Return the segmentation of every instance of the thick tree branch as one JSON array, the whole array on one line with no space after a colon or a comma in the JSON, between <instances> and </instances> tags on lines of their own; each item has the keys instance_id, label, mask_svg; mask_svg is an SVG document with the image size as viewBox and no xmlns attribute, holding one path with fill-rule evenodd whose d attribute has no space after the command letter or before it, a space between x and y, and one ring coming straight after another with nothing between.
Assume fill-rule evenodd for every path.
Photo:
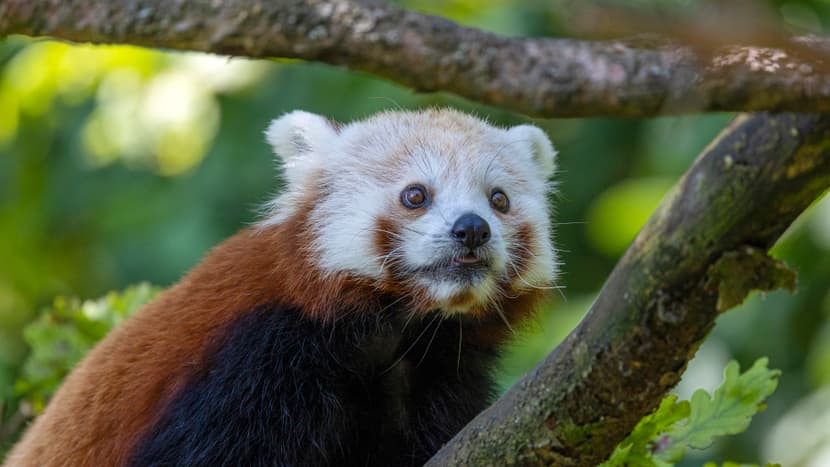
<instances>
[{"instance_id":1,"label":"thick tree branch","mask_svg":"<svg viewBox=\"0 0 830 467\"><path fill-rule=\"evenodd\" d=\"M77 42L114 43L255 57L288 57L325 62L377 74L421 91L448 91L474 100L538 116L638 116L696 111L741 110L830 111L830 71L822 59L830 49L830 40L818 39L794 41L784 48L734 47L719 49L714 55L657 41L649 44L617 41L595 42L560 39L508 38L455 24L441 18L409 12L383 2L368 0L157 0L128 1L94 0L0 0L0 36L11 34L44 35Z\"/></svg>"},{"instance_id":2,"label":"thick tree branch","mask_svg":"<svg viewBox=\"0 0 830 467\"><path fill-rule=\"evenodd\" d=\"M594 466L604 459L645 414L654 409L667 391L677 383L690 358L713 325L719 311L744 299L731 292L791 285L789 274L763 254L812 201L830 185L830 116L789 114L740 116L699 157L642 230L610 276L586 318L537 368L512 387L498 402L475 419L432 459L429 465L565 465Z\"/></svg>"}]
</instances>

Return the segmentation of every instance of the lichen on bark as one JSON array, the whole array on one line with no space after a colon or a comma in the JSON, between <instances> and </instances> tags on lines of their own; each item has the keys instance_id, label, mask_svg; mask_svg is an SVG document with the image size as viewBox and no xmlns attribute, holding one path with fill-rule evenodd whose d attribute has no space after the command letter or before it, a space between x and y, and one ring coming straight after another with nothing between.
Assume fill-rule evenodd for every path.
<instances>
[{"instance_id":1,"label":"lichen on bark","mask_svg":"<svg viewBox=\"0 0 830 467\"><path fill-rule=\"evenodd\" d=\"M725 253L708 270L706 288L717 292L717 311L722 312L741 304L751 291L772 291L778 289L785 289L795 293L797 273L780 260L773 259L760 249L749 246L742 247Z\"/></svg>"}]
</instances>

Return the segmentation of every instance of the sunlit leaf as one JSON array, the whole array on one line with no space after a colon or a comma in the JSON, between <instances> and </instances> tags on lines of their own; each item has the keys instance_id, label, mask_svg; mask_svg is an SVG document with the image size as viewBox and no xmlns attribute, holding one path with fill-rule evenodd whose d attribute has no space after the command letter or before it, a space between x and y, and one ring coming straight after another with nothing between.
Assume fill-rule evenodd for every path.
<instances>
[{"instance_id":1,"label":"sunlit leaf","mask_svg":"<svg viewBox=\"0 0 830 467\"><path fill-rule=\"evenodd\" d=\"M694 393L691 400L691 410L688 420L675 426L668 434L668 441L665 448L656 452L655 456L668 462L676 462L682 457L687 448L704 449L711 445L717 437L735 434L745 431L754 415L765 408L764 400L776 390L780 371L767 369L767 359L763 358L756 361L750 369L741 374L738 363L733 361L728 364L724 372L724 383L710 396L705 390L699 390Z\"/></svg>"},{"instance_id":2,"label":"sunlit leaf","mask_svg":"<svg viewBox=\"0 0 830 467\"><path fill-rule=\"evenodd\" d=\"M756 361L750 369L741 374L737 361L731 361L724 370L724 381L711 397L705 390L699 390L693 394L691 401L677 401L677 395L668 395L655 412L642 419L628 437L619 444L611 456L602 466L607 467L639 466L648 467L663 467L672 466L682 458L687 448L703 449L709 446L718 437L740 433L747 429L753 415L764 409L764 401L776 388L780 371L767 369L767 359L763 358ZM737 467L741 464L727 463L723 467Z\"/></svg>"},{"instance_id":3,"label":"sunlit leaf","mask_svg":"<svg viewBox=\"0 0 830 467\"><path fill-rule=\"evenodd\" d=\"M24 328L24 338L32 350L24 362L22 375L16 383L15 388L37 411L43 408L49 398L69 371L98 341L157 293L159 290L147 284L140 284L128 288L121 292L111 292L101 299L84 301L59 297L54 300L53 306L43 311L39 317Z\"/></svg>"},{"instance_id":4,"label":"sunlit leaf","mask_svg":"<svg viewBox=\"0 0 830 467\"><path fill-rule=\"evenodd\" d=\"M690 405L688 401L677 401L677 395L668 395L661 403L656 411L642 419L625 441L619 444L610 458L601 467L618 467L633 465L648 467L670 465L653 456L654 446L659 446L666 441L664 433L671 430L677 422L688 417L690 412Z\"/></svg>"}]
</instances>

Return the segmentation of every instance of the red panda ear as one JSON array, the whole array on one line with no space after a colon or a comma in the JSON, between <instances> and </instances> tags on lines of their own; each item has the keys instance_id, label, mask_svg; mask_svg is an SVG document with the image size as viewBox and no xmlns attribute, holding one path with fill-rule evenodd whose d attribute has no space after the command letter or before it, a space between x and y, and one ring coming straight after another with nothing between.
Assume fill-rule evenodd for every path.
<instances>
[{"instance_id":1,"label":"red panda ear","mask_svg":"<svg viewBox=\"0 0 830 467\"><path fill-rule=\"evenodd\" d=\"M291 185L296 185L321 167L326 155L338 137L337 129L325 117L307 112L298 110L286 114L272 121L265 133L266 139L271 145L274 151L281 159L287 181Z\"/></svg>"},{"instance_id":2,"label":"red panda ear","mask_svg":"<svg viewBox=\"0 0 830 467\"><path fill-rule=\"evenodd\" d=\"M548 178L552 175L555 169L555 158L557 153L545 132L536 126L526 124L510 128L507 132L509 140L517 146L514 147L521 147L528 151L533 161L540 170L544 178Z\"/></svg>"}]
</instances>

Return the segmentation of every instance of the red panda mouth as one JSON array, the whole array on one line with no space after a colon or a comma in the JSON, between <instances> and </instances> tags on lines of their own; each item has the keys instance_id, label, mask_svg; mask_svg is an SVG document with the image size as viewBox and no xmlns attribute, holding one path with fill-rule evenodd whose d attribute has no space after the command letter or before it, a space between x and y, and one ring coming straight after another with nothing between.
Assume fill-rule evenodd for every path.
<instances>
[{"instance_id":1,"label":"red panda mouth","mask_svg":"<svg viewBox=\"0 0 830 467\"><path fill-rule=\"evenodd\" d=\"M488 259L484 257L470 253L453 257L447 260L441 261L427 267L423 268L418 271L421 275L437 280L450 280L465 283L476 283L485 278L491 271L491 265Z\"/></svg>"},{"instance_id":2,"label":"red panda mouth","mask_svg":"<svg viewBox=\"0 0 830 467\"><path fill-rule=\"evenodd\" d=\"M463 256L457 257L452 261L451 266L464 265L476 264L482 261L481 258L473 254L468 254Z\"/></svg>"}]
</instances>

